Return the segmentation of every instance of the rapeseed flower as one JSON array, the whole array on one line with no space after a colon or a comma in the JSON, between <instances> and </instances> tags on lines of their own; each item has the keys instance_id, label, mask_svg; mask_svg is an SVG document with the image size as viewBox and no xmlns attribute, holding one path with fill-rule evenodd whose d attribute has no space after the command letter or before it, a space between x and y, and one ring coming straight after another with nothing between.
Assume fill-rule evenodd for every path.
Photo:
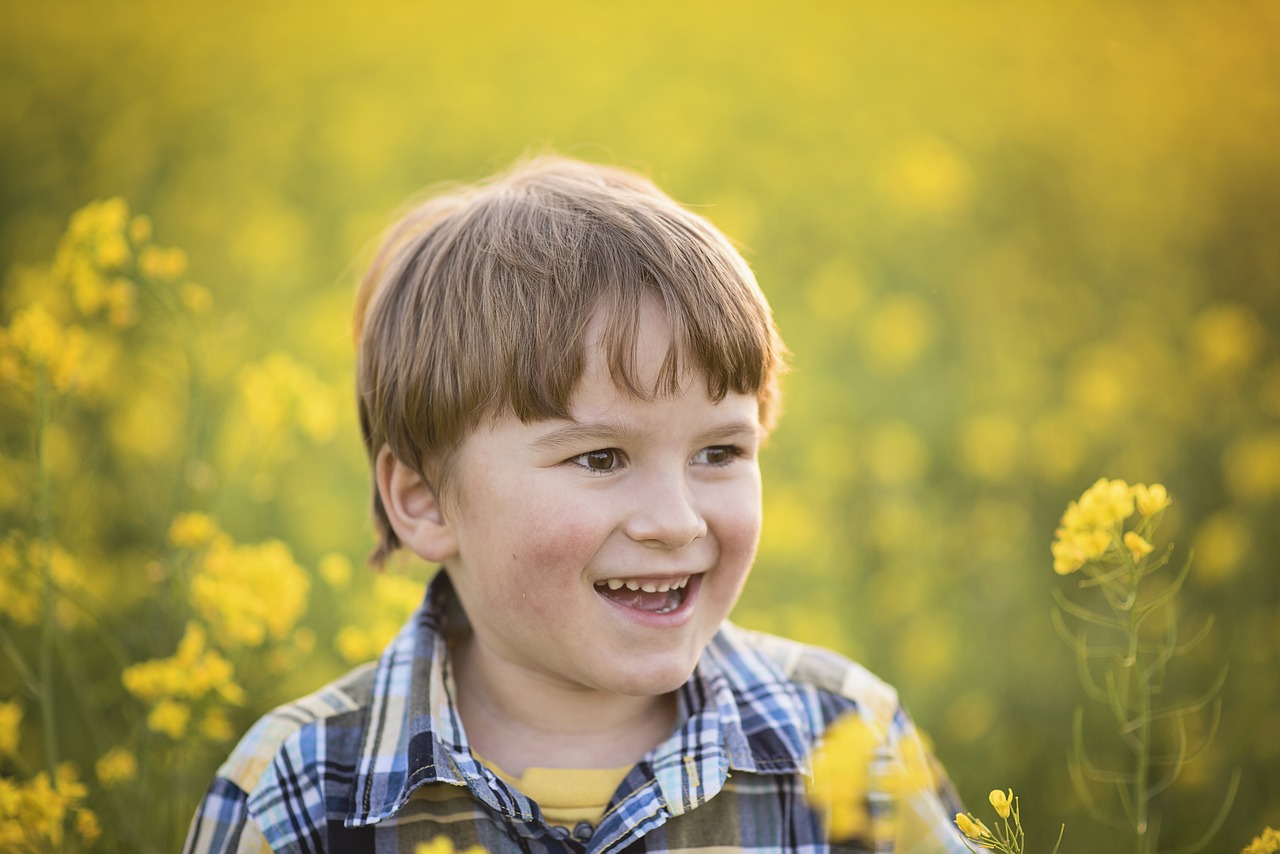
<instances>
[{"instance_id":1,"label":"rapeseed flower","mask_svg":"<svg viewBox=\"0 0 1280 854\"><path fill-rule=\"evenodd\" d=\"M201 558L191 581L191 603L199 614L206 620L221 643L229 647L243 646L259 647L268 639L281 640L288 636L305 610L309 589L308 575L294 561L287 546L275 540L256 545L237 545L223 537L215 539Z\"/></svg>"},{"instance_id":2,"label":"rapeseed flower","mask_svg":"<svg viewBox=\"0 0 1280 854\"><path fill-rule=\"evenodd\" d=\"M1065 576L1088 563L1102 558L1123 542L1137 561L1151 550L1142 550L1149 545L1136 531L1131 538L1121 533L1125 522L1137 509L1146 520L1170 504L1167 492L1161 484L1149 486L1141 484L1131 487L1124 481L1101 478L1076 501L1070 503L1062 518L1051 547L1054 571Z\"/></svg>"},{"instance_id":3,"label":"rapeseed flower","mask_svg":"<svg viewBox=\"0 0 1280 854\"><path fill-rule=\"evenodd\" d=\"M144 276L155 281L176 282L186 272L188 261L185 251L178 248L165 249L155 246L149 246L138 255L138 270Z\"/></svg>"},{"instance_id":4,"label":"rapeseed flower","mask_svg":"<svg viewBox=\"0 0 1280 854\"><path fill-rule=\"evenodd\" d=\"M1124 534L1123 541L1130 553L1135 563L1139 561L1145 556L1151 553L1155 549L1152 545L1135 531L1129 531Z\"/></svg>"},{"instance_id":5,"label":"rapeseed flower","mask_svg":"<svg viewBox=\"0 0 1280 854\"><path fill-rule=\"evenodd\" d=\"M74 825L76 832L85 843L92 844L101 836L101 826L95 813L88 809L79 809L76 814Z\"/></svg>"},{"instance_id":6,"label":"rapeseed flower","mask_svg":"<svg viewBox=\"0 0 1280 854\"><path fill-rule=\"evenodd\" d=\"M1169 506L1172 502L1165 487L1161 484L1154 484L1149 487L1144 484L1136 484L1133 488L1134 497L1139 511L1143 517L1150 518Z\"/></svg>"},{"instance_id":7,"label":"rapeseed flower","mask_svg":"<svg viewBox=\"0 0 1280 854\"><path fill-rule=\"evenodd\" d=\"M975 841L989 840L992 838L989 830L980 820L964 814L958 813L955 817L955 823L966 836Z\"/></svg>"},{"instance_id":8,"label":"rapeseed flower","mask_svg":"<svg viewBox=\"0 0 1280 854\"><path fill-rule=\"evenodd\" d=\"M85 842L92 842L100 832L94 815L83 821L78 815L87 812L80 805L89 792L80 781L74 763L64 762L58 766L52 779L47 772L41 772L24 784L0 777L0 850L57 850L63 847L65 822L69 814L76 813L75 830Z\"/></svg>"},{"instance_id":9,"label":"rapeseed flower","mask_svg":"<svg viewBox=\"0 0 1280 854\"><path fill-rule=\"evenodd\" d=\"M329 586L339 590L346 588L350 580L352 572L351 562L347 556L337 553L329 553L321 557L318 567L319 574Z\"/></svg>"},{"instance_id":10,"label":"rapeseed flower","mask_svg":"<svg viewBox=\"0 0 1280 854\"><path fill-rule=\"evenodd\" d=\"M210 741L221 742L228 741L235 736L235 730L223 709L217 708L212 708L205 713L199 725L199 733Z\"/></svg>"},{"instance_id":11,"label":"rapeseed flower","mask_svg":"<svg viewBox=\"0 0 1280 854\"><path fill-rule=\"evenodd\" d=\"M835 721L827 730L813 757L811 776L806 781L806 793L810 802L827 815L829 839L846 840L865 835L873 826L866 799L871 787L870 777L874 753L880 739L874 728L855 713Z\"/></svg>"},{"instance_id":12,"label":"rapeseed flower","mask_svg":"<svg viewBox=\"0 0 1280 854\"><path fill-rule=\"evenodd\" d=\"M989 801L999 816L1003 819L1009 818L1012 807L1013 798L1012 789L1006 791L1000 790L992 790L989 795Z\"/></svg>"},{"instance_id":13,"label":"rapeseed flower","mask_svg":"<svg viewBox=\"0 0 1280 854\"><path fill-rule=\"evenodd\" d=\"M137 771L137 763L134 754L126 748L120 747L113 747L108 752L98 759L95 765L95 773L98 780L102 785L108 788L133 781L136 777Z\"/></svg>"},{"instance_id":14,"label":"rapeseed flower","mask_svg":"<svg viewBox=\"0 0 1280 854\"><path fill-rule=\"evenodd\" d=\"M192 710L189 705L169 698L165 698L158 701L152 708L147 717L146 721L148 728L156 732L167 735L176 742L185 734Z\"/></svg>"},{"instance_id":15,"label":"rapeseed flower","mask_svg":"<svg viewBox=\"0 0 1280 854\"><path fill-rule=\"evenodd\" d=\"M182 514L176 517L171 524L168 533L169 542L178 548L195 549L201 548L212 542L220 533L217 523L206 514L193 512Z\"/></svg>"},{"instance_id":16,"label":"rapeseed flower","mask_svg":"<svg viewBox=\"0 0 1280 854\"><path fill-rule=\"evenodd\" d=\"M73 390L78 387L82 365L87 353L87 339L83 329L76 325L64 325L44 306L37 303L16 312L7 328L0 336L0 350L7 351L9 357L8 370L16 372L15 379L29 386L38 372L43 372L55 389L62 392Z\"/></svg>"},{"instance_id":17,"label":"rapeseed flower","mask_svg":"<svg viewBox=\"0 0 1280 854\"><path fill-rule=\"evenodd\" d=\"M215 650L206 647L207 637L204 629L194 622L189 622L174 657L151 660L130 665L122 672L122 681L127 691L145 702L155 703L167 698L198 700L214 695L229 703L238 704L244 701L244 691L234 681L234 669L231 663Z\"/></svg>"},{"instance_id":18,"label":"rapeseed flower","mask_svg":"<svg viewBox=\"0 0 1280 854\"><path fill-rule=\"evenodd\" d=\"M1268 827L1248 845L1242 850L1242 854L1275 854L1280 851L1280 832L1273 828Z\"/></svg>"}]
</instances>

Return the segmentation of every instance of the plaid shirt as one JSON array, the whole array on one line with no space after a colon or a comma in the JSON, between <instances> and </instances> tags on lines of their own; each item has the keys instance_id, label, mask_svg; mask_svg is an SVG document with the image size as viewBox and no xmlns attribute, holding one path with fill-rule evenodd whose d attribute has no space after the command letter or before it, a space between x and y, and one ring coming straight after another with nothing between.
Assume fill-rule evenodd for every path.
<instances>
[{"instance_id":1,"label":"plaid shirt","mask_svg":"<svg viewBox=\"0 0 1280 854\"><path fill-rule=\"evenodd\" d=\"M856 711L886 735L874 761L891 761L916 734L893 690L860 667L832 653L725 624L706 649L691 679L679 690L677 730L639 762L623 781L598 825L555 826L544 823L538 806L473 758L457 709L442 625L452 590L443 572L429 586L426 600L376 663L365 665L310 696L269 713L248 732L219 771L190 826L186 852L414 852L416 845L444 835L459 849L475 844L496 852L610 852L763 851L967 852L951 820L960 807L947 782L903 800L875 791L866 794L870 815L882 818L897 812L898 839L908 839L855 840L835 846L825 841L823 817L808 806L804 794L808 756L817 737L837 716Z\"/></svg>"}]
</instances>

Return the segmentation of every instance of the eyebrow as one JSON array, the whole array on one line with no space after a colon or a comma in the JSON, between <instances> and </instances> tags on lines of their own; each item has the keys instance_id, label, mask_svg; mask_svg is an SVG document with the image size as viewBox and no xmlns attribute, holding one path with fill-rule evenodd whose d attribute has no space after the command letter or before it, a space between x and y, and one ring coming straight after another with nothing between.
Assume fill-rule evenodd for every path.
<instances>
[{"instance_id":1,"label":"eyebrow","mask_svg":"<svg viewBox=\"0 0 1280 854\"><path fill-rule=\"evenodd\" d=\"M651 431L639 430L617 422L600 421L596 422L574 422L555 429L530 443L530 450L540 451L572 449L587 444L598 442L626 444L630 442L643 441L651 435ZM733 439L739 439L748 436L758 439L763 436L763 428L756 422L745 420L735 420L712 428L698 436L699 443L713 444Z\"/></svg>"}]
</instances>

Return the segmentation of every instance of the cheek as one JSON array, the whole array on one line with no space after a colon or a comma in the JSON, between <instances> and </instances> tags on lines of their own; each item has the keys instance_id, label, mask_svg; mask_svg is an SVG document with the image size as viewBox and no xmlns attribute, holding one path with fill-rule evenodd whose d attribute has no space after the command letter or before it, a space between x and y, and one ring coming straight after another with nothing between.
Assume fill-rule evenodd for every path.
<instances>
[{"instance_id":1,"label":"cheek","mask_svg":"<svg viewBox=\"0 0 1280 854\"><path fill-rule=\"evenodd\" d=\"M554 508L531 501L525 506L513 509L509 519L502 523L501 533L493 538L488 559L504 569L485 575L500 582L490 590L507 607L529 616L556 616L567 595L580 592L584 570L608 534L581 508Z\"/></svg>"},{"instance_id":2,"label":"cheek","mask_svg":"<svg viewBox=\"0 0 1280 854\"><path fill-rule=\"evenodd\" d=\"M758 480L748 488L736 492L731 500L725 502L719 527L722 548L736 556L745 554L748 561L753 557L759 540L762 524L761 494Z\"/></svg>"}]
</instances>

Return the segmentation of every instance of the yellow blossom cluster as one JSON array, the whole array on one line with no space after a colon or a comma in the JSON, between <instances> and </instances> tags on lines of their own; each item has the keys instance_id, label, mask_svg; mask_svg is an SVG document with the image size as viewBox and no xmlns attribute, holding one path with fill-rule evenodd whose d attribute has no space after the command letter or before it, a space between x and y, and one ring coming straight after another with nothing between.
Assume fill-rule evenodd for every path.
<instances>
[{"instance_id":1,"label":"yellow blossom cluster","mask_svg":"<svg viewBox=\"0 0 1280 854\"><path fill-rule=\"evenodd\" d=\"M207 706L200 725L200 733L211 740L225 740L233 734L224 711L217 706L218 701L239 705L245 702L244 690L234 681L234 669L231 663L215 650L208 648L206 631L194 622L189 622L174 656L137 663L125 668L121 675L122 683L129 693L151 705L147 720L148 728L178 741L187 732L195 705ZM120 771L123 760L117 758L107 774Z\"/></svg>"},{"instance_id":2,"label":"yellow blossom cluster","mask_svg":"<svg viewBox=\"0 0 1280 854\"><path fill-rule=\"evenodd\" d=\"M955 823L968 838L977 842L992 841L992 833L981 820L966 814L959 814L955 815Z\"/></svg>"},{"instance_id":3,"label":"yellow blossom cluster","mask_svg":"<svg viewBox=\"0 0 1280 854\"><path fill-rule=\"evenodd\" d=\"M240 373L240 389L247 419L254 429L265 435L276 435L294 423L312 442L325 443L333 437L337 424L337 407L333 391L317 377L313 371L284 353L273 353L261 362L245 366Z\"/></svg>"},{"instance_id":4,"label":"yellow blossom cluster","mask_svg":"<svg viewBox=\"0 0 1280 854\"><path fill-rule=\"evenodd\" d=\"M178 548L189 549L200 549L208 545L221 535L221 531L214 520L206 514L191 512L178 515L171 524L168 533L169 542Z\"/></svg>"},{"instance_id":5,"label":"yellow blossom cluster","mask_svg":"<svg viewBox=\"0 0 1280 854\"><path fill-rule=\"evenodd\" d=\"M1242 854L1275 854L1280 851L1280 831L1268 826L1264 831L1242 850Z\"/></svg>"},{"instance_id":6,"label":"yellow blossom cluster","mask_svg":"<svg viewBox=\"0 0 1280 854\"><path fill-rule=\"evenodd\" d=\"M39 540L28 540L18 533L12 533L0 542L0 616L7 616L20 625L34 625L39 621L43 596L44 568L47 560L49 576L56 592L74 591L84 586L85 578L80 564L67 552L55 544L47 547ZM58 622L64 626L74 625L78 619L79 611L59 596L55 612Z\"/></svg>"},{"instance_id":7,"label":"yellow blossom cluster","mask_svg":"<svg viewBox=\"0 0 1280 854\"><path fill-rule=\"evenodd\" d=\"M333 644L340 656L349 663L357 663L376 658L395 636L408 617L421 601L423 594L423 582L401 575L382 573L373 578L371 595L358 597L353 608L355 619L337 631ZM332 579L345 581L345 577L334 571L331 560L328 565Z\"/></svg>"},{"instance_id":8,"label":"yellow blossom cluster","mask_svg":"<svg viewBox=\"0 0 1280 854\"><path fill-rule=\"evenodd\" d=\"M135 755L126 748L117 746L112 748L100 757L95 764L95 774L99 782L104 786L109 788L133 781L137 775L137 761Z\"/></svg>"},{"instance_id":9,"label":"yellow blossom cluster","mask_svg":"<svg viewBox=\"0 0 1280 854\"><path fill-rule=\"evenodd\" d=\"M227 647L259 647L268 639L283 640L288 636L305 610L310 586L308 575L296 564L288 547L280 541L272 540L257 545L238 545L223 534L214 538L198 558L190 586L191 604L209 625L220 643Z\"/></svg>"},{"instance_id":10,"label":"yellow blossom cluster","mask_svg":"<svg viewBox=\"0 0 1280 854\"><path fill-rule=\"evenodd\" d=\"M1118 552L1122 546L1136 562L1154 549L1143 535L1144 529L1124 531L1122 526L1137 510L1144 522L1153 519L1172 503L1166 489L1162 484L1130 486L1126 481L1101 478L1076 501L1070 503L1055 533L1055 539L1051 547L1055 572L1062 575L1076 571L1089 562L1101 559L1114 549Z\"/></svg>"},{"instance_id":11,"label":"yellow blossom cluster","mask_svg":"<svg viewBox=\"0 0 1280 854\"><path fill-rule=\"evenodd\" d=\"M955 814L954 823L967 838L983 848L1007 854L1023 854L1025 842L1025 835L1021 824L1018 801L1011 789L1005 790L996 789L989 793L988 800L999 818L994 831L973 814L961 813ZM1062 839L1059 833L1059 846ZM1056 854L1058 846L1053 849Z\"/></svg>"},{"instance_id":12,"label":"yellow blossom cluster","mask_svg":"<svg viewBox=\"0 0 1280 854\"><path fill-rule=\"evenodd\" d=\"M80 780L74 764L67 762L59 765L53 777L42 771L26 782L0 776L0 851L33 852L49 850L63 850L66 844L66 827L69 819L80 842L91 845L102 833L96 813L81 805L89 791Z\"/></svg>"},{"instance_id":13,"label":"yellow blossom cluster","mask_svg":"<svg viewBox=\"0 0 1280 854\"><path fill-rule=\"evenodd\" d=\"M16 312L7 328L0 328L0 380L27 387L34 385L35 376L43 374L55 390L66 392L76 389L81 379L88 339L83 329L75 324L63 325L43 305L33 304Z\"/></svg>"},{"instance_id":14,"label":"yellow blossom cluster","mask_svg":"<svg viewBox=\"0 0 1280 854\"><path fill-rule=\"evenodd\" d=\"M150 244L152 226L146 216L130 216L127 204L119 197L91 203L74 213L49 266L22 270L15 278L13 313L6 326L0 326L0 381L15 388L31 389L41 376L59 393L78 393L106 379L102 376L113 346L95 337L89 327L95 325L110 330L124 329L137 323L138 277L167 286L178 281L186 270L186 255L181 249L164 249ZM177 291L177 299L194 312L207 310L211 298L201 286L187 282Z\"/></svg>"}]
</instances>

